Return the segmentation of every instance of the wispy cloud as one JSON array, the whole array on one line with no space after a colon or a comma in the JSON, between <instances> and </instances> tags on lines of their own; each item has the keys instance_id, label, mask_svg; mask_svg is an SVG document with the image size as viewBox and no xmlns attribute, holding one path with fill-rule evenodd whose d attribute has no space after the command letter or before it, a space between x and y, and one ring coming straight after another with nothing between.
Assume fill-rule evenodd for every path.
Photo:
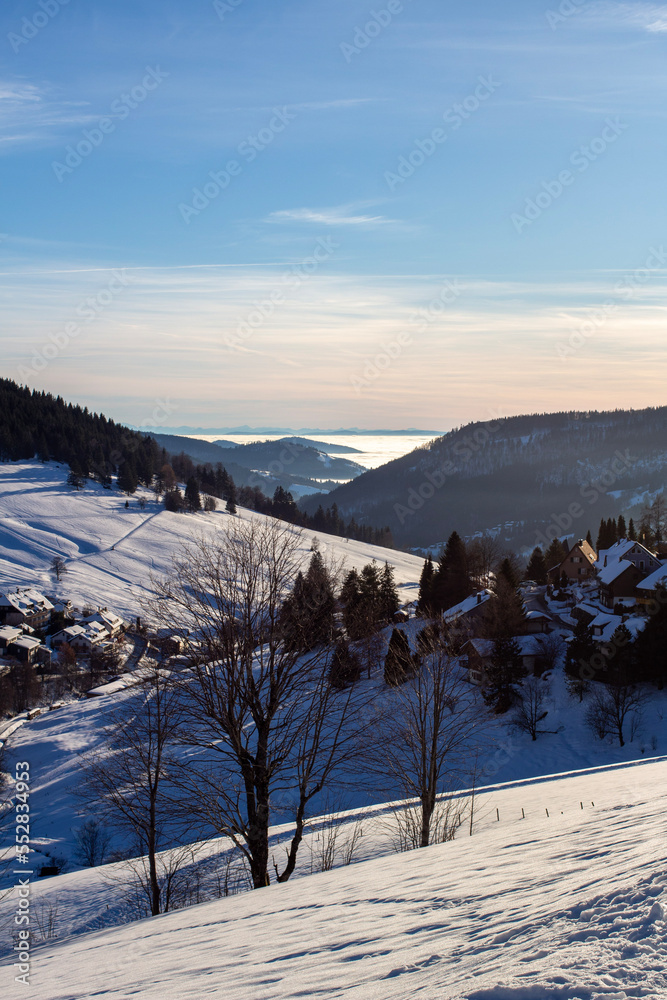
<instances>
[{"instance_id":1,"label":"wispy cloud","mask_svg":"<svg viewBox=\"0 0 667 1000\"><path fill-rule=\"evenodd\" d=\"M619 22L624 26L633 26L651 33L662 33L667 32L667 5L641 2L636 3L620 2L613 0L602 0L591 5L590 14L596 19Z\"/></svg>"},{"instance_id":2,"label":"wispy cloud","mask_svg":"<svg viewBox=\"0 0 667 1000\"><path fill-rule=\"evenodd\" d=\"M283 210L272 212L267 218L267 222L302 222L328 226L376 226L391 223L396 221L380 215L355 214L352 206L346 205L332 208L314 209L306 208Z\"/></svg>"},{"instance_id":3,"label":"wispy cloud","mask_svg":"<svg viewBox=\"0 0 667 1000\"><path fill-rule=\"evenodd\" d=\"M22 81L0 80L0 143L5 151L16 145L34 142L49 143L55 141L74 125L83 126L96 120L86 102L59 101L48 88Z\"/></svg>"}]
</instances>

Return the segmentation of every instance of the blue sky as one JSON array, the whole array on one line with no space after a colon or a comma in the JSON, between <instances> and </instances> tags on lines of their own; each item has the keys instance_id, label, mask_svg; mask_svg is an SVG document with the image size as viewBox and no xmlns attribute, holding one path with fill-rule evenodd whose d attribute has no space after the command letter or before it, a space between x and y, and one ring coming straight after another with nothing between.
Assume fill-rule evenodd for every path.
<instances>
[{"instance_id":1,"label":"blue sky","mask_svg":"<svg viewBox=\"0 0 667 1000\"><path fill-rule=\"evenodd\" d=\"M446 0L306 0L118 1L33 0L3 5L0 39L0 128L4 194L0 230L3 375L58 393L125 421L145 424L164 402L162 423L447 428L470 419L544 410L625 407L664 403L667 230L665 155L667 5L573 0L451 3Z\"/></svg>"}]
</instances>

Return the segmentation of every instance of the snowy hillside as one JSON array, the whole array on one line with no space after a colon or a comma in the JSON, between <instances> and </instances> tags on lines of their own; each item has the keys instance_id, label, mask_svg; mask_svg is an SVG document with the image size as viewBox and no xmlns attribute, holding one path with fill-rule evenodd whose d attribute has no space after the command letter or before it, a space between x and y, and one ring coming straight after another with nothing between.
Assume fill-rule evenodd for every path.
<instances>
[{"instance_id":1,"label":"snowy hillside","mask_svg":"<svg viewBox=\"0 0 667 1000\"><path fill-rule=\"evenodd\" d=\"M415 996L430 1000L662 1000L667 994L664 954L667 925L667 877L664 860L667 760L663 759L494 789L480 795L474 836L463 829L454 842L404 854L386 856L240 896L222 899L156 918L39 947L33 954L31 984L17 988L7 965L0 972L2 994L37 1000L76 1000L80 998L186 1000L223 995L228 1000L284 1000L301 997L389 1000ZM99 870L60 877L83 908L96 887ZM44 880L34 891L55 893L58 880Z\"/></svg>"},{"instance_id":2,"label":"snowy hillside","mask_svg":"<svg viewBox=\"0 0 667 1000\"><path fill-rule=\"evenodd\" d=\"M125 508L125 495L91 482L78 494L66 485L68 468L52 463L29 462L0 464L0 587L34 584L46 592L69 597L78 608L85 604L106 605L130 619L142 612L137 599L150 585L149 575L168 573L172 555L196 533L224 531L231 517L222 510L207 514L178 514L166 512L149 491L138 491ZM381 564L387 559L394 567L401 601L415 599L423 561L411 555L311 531L303 535L304 564L309 560L312 538L317 535L323 555L359 568L376 558ZM66 560L66 575L58 585L50 568L55 555ZM264 515L239 510L241 518L260 518ZM143 494L148 502L142 511L137 499Z\"/></svg>"}]
</instances>

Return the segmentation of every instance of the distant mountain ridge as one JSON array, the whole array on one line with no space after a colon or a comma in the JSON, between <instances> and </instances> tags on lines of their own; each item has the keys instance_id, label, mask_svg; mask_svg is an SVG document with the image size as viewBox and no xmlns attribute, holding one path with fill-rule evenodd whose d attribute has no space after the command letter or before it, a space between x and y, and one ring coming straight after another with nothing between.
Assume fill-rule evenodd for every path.
<instances>
[{"instance_id":1,"label":"distant mountain ridge","mask_svg":"<svg viewBox=\"0 0 667 1000\"><path fill-rule=\"evenodd\" d=\"M277 484L288 489L293 486L304 487L306 491L333 488L338 482L350 480L363 472L363 467L347 458L331 456L310 445L287 439L259 442L243 445L230 444L226 449L217 442L209 442L194 438L159 433L151 435L158 445L173 455L183 452L198 463L223 464L238 485L261 485L264 492L271 496Z\"/></svg>"},{"instance_id":2,"label":"distant mountain ridge","mask_svg":"<svg viewBox=\"0 0 667 1000\"><path fill-rule=\"evenodd\" d=\"M321 435L342 436L398 436L417 435L422 436L439 435L443 432L439 430L427 430L412 428L398 430L386 429L342 428L335 429L319 428L256 427L243 425L235 427L217 427L209 428L185 426L175 427L165 426L161 428L164 433L182 435L204 434L208 435L219 434L238 434L242 435L263 434L292 436L317 434Z\"/></svg>"},{"instance_id":3,"label":"distant mountain ridge","mask_svg":"<svg viewBox=\"0 0 667 1000\"><path fill-rule=\"evenodd\" d=\"M398 545L427 548L446 539L453 529L466 536L492 530L516 546L542 543L555 534L585 535L590 528L594 534L601 519L638 506L642 492L662 490L667 479L667 406L636 411L570 412L514 417L468 424L441 437L334 490L326 497L312 496L300 503L307 512L336 503L341 515L363 522L388 524Z\"/></svg>"}]
</instances>

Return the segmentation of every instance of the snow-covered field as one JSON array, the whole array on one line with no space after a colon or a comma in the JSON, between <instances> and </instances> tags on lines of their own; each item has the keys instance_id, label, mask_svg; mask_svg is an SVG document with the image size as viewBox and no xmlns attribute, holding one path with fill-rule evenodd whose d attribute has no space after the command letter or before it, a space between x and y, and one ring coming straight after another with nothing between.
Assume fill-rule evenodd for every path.
<instances>
[{"instance_id":1,"label":"snow-covered field","mask_svg":"<svg viewBox=\"0 0 667 1000\"><path fill-rule=\"evenodd\" d=\"M667 758L569 776L490 789L479 797L473 837L463 828L454 842L408 853L394 854L135 923L40 946L32 956L30 986L16 985L10 965L0 970L3 996L23 996L35 1000L77 1000L81 998L187 1000L223 995L227 1000L284 1000L301 997L383 1000L412 997L428 1000L663 1000L667 993L665 962L667 879L664 858ZM37 891L79 898L81 909L100 888L100 869L41 882Z\"/></svg>"},{"instance_id":2,"label":"snow-covered field","mask_svg":"<svg viewBox=\"0 0 667 1000\"><path fill-rule=\"evenodd\" d=\"M150 574L168 574L172 556L197 533L224 531L231 517L222 510L207 514L177 514L166 512L149 491L139 491L125 508L125 495L91 482L78 494L66 485L68 468L54 463L25 462L0 465L0 588L34 584L48 594L69 597L78 608L85 604L105 605L132 621L140 613L139 598L150 586ZM317 536L324 556L343 561L346 568L362 566L374 559L392 563L402 602L416 598L423 561L416 556L310 531L303 534L304 564L310 559L312 538ZM55 555L66 560L66 574L58 584L50 568ZM256 518L262 516L240 509L239 517ZM136 499L143 494L148 503L142 512Z\"/></svg>"}]
</instances>

